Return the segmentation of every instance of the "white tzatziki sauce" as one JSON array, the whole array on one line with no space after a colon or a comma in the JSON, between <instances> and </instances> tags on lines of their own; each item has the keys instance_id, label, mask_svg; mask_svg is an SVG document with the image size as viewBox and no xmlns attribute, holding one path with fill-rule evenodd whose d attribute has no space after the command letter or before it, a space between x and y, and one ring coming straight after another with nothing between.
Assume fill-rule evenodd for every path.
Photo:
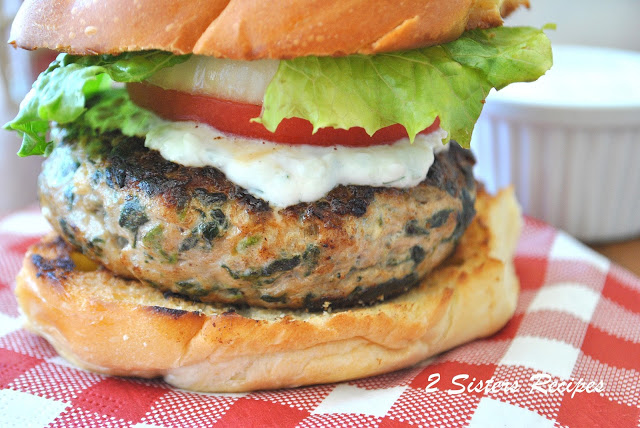
<instances>
[{"instance_id":1,"label":"white tzatziki sauce","mask_svg":"<svg viewBox=\"0 0 640 428\"><path fill-rule=\"evenodd\" d=\"M359 148L342 146L322 147L307 145L287 145L228 135L204 124L193 122L165 122L153 128L147 135L145 146L158 151L165 159L185 166L198 167L210 166L220 169L229 180L244 188L250 193L276 207L286 207L302 202L310 202L318 200L338 185L360 185L405 188L414 186L424 180L437 152L448 148L442 144L448 133L440 129L427 135L418 134L412 144L407 137L392 144Z\"/></svg>"}]
</instances>

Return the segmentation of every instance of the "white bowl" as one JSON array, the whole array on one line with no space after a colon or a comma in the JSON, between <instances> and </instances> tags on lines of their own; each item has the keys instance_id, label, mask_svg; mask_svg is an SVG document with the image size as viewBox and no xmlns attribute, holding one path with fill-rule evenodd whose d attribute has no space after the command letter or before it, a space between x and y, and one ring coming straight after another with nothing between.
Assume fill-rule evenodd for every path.
<instances>
[{"instance_id":1,"label":"white bowl","mask_svg":"<svg viewBox=\"0 0 640 428\"><path fill-rule=\"evenodd\" d=\"M512 85L489 96L473 135L472 146L478 159L476 175L492 191L512 183L526 213L567 231L580 239L591 242L617 240L640 235L640 52L580 46L554 46L554 67L535 83Z\"/></svg>"}]
</instances>

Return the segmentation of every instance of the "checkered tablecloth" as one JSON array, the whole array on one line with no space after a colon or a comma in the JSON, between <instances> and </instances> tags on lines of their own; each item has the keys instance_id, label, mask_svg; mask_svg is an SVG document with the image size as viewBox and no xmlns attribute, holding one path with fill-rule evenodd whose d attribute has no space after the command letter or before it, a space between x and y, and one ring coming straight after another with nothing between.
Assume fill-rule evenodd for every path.
<instances>
[{"instance_id":1,"label":"checkered tablecloth","mask_svg":"<svg viewBox=\"0 0 640 428\"><path fill-rule=\"evenodd\" d=\"M86 372L70 366L42 339L23 330L12 289L25 250L48 228L36 210L28 210L0 219L0 427L118 426L137 427L292 427L364 426L381 427L419 426L522 427L554 427L639 426L640 413L640 280L565 234L535 220L527 219L517 253L516 266L522 289L516 314L506 327L489 339L476 341L443 354L418 367L358 381L294 389L241 394L198 394L175 389L160 381L112 378Z\"/></svg>"}]
</instances>

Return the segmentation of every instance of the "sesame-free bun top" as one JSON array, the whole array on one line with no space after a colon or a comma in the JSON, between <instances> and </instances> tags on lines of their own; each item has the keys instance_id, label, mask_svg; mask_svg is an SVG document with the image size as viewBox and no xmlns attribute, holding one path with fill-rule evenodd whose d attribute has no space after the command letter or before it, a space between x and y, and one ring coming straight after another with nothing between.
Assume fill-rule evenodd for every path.
<instances>
[{"instance_id":1,"label":"sesame-free bun top","mask_svg":"<svg viewBox=\"0 0 640 428\"><path fill-rule=\"evenodd\" d=\"M502 18L521 5L528 6L528 0L240 0L104 0L91 2L80 0L26 0L17 14L10 35L9 43L25 49L48 48L76 54L96 54L155 49L181 54L190 53L244 60L267 58L288 58L311 55L324 56L374 53L415 48L447 42L457 38L465 29L486 28L502 25Z\"/></svg>"}]
</instances>

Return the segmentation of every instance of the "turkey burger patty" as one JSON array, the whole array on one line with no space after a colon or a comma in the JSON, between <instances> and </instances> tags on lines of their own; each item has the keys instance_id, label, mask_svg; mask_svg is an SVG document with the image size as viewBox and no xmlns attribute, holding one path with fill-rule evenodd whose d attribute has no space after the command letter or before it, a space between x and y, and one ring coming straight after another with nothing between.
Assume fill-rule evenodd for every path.
<instances>
[{"instance_id":1,"label":"turkey burger patty","mask_svg":"<svg viewBox=\"0 0 640 428\"><path fill-rule=\"evenodd\" d=\"M40 198L44 213L56 230L70 243L117 275L138 279L161 290L180 294L195 300L275 308L305 308L313 310L373 303L407 291L450 254L473 217L476 188L472 174L473 156L453 142L448 149L437 154L426 178L416 186L404 189L363 186L339 186L318 201L281 208L273 207L228 180L219 169L186 167L163 159L158 152L144 148L144 140L114 132L96 136L69 129L46 162L40 180Z\"/></svg>"}]
</instances>

